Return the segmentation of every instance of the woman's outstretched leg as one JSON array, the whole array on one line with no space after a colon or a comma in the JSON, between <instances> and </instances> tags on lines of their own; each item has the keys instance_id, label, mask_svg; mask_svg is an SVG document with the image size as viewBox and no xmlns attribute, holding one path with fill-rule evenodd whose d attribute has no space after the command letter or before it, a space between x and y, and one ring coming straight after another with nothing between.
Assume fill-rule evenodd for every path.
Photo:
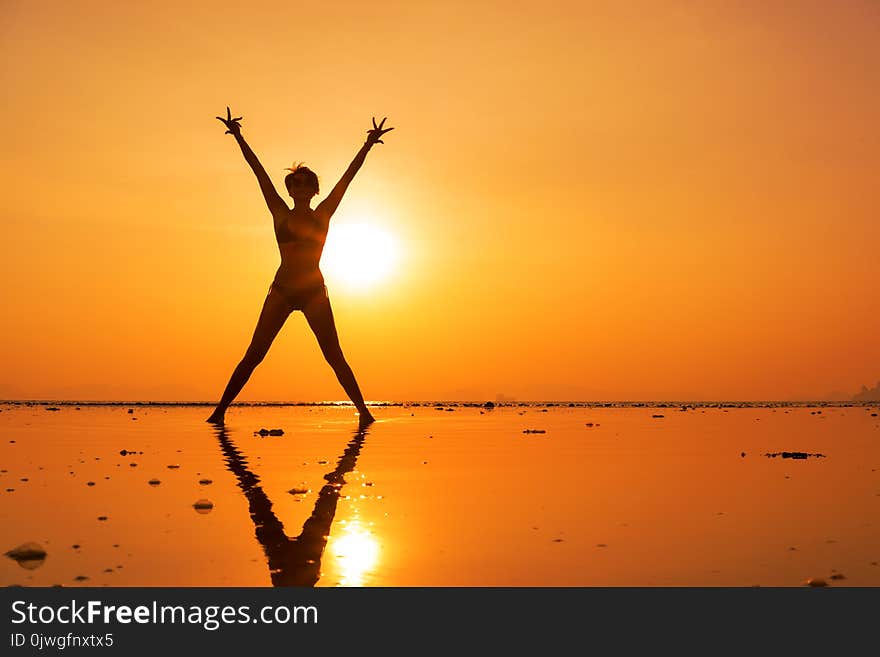
<instances>
[{"instance_id":1,"label":"woman's outstretched leg","mask_svg":"<svg viewBox=\"0 0 880 657\"><path fill-rule=\"evenodd\" d=\"M352 370L345 359L340 346L329 299L323 295L318 295L304 307L303 312L310 327L315 335L324 356L333 369L336 376L345 391L359 412L361 425L375 421L366 405Z\"/></svg>"},{"instance_id":2,"label":"woman's outstretched leg","mask_svg":"<svg viewBox=\"0 0 880 657\"><path fill-rule=\"evenodd\" d=\"M275 291L270 289L263 307L250 344L243 358L235 369L216 408L207 421L219 424L223 423L226 410L247 382L256 366L262 361L268 351L270 346L291 312L288 302Z\"/></svg>"}]
</instances>

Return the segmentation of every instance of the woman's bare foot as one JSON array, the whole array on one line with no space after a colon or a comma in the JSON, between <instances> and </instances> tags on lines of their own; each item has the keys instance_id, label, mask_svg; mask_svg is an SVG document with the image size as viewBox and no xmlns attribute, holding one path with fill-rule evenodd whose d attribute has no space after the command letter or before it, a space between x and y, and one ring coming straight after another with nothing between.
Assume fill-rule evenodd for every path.
<instances>
[{"instance_id":1,"label":"woman's bare foot","mask_svg":"<svg viewBox=\"0 0 880 657\"><path fill-rule=\"evenodd\" d=\"M367 426L375 422L375 419L371 413L366 408L359 412L359 426L362 428Z\"/></svg>"},{"instance_id":2,"label":"woman's bare foot","mask_svg":"<svg viewBox=\"0 0 880 657\"><path fill-rule=\"evenodd\" d=\"M221 425L225 423L225 413L219 413L216 411L205 421L209 423Z\"/></svg>"}]
</instances>

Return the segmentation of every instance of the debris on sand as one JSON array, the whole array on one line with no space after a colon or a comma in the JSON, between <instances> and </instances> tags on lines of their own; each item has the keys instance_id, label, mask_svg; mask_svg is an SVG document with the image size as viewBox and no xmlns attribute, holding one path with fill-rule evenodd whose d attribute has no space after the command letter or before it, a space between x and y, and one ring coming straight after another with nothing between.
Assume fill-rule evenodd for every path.
<instances>
[{"instance_id":1,"label":"debris on sand","mask_svg":"<svg viewBox=\"0 0 880 657\"><path fill-rule=\"evenodd\" d=\"M845 575L841 573L835 573L831 575L829 579L834 580L842 580L846 579Z\"/></svg>"},{"instance_id":2,"label":"debris on sand","mask_svg":"<svg viewBox=\"0 0 880 657\"><path fill-rule=\"evenodd\" d=\"M213 480L208 478L202 478L204 479L200 479L198 483L201 485L211 485L213 482Z\"/></svg>"},{"instance_id":3,"label":"debris on sand","mask_svg":"<svg viewBox=\"0 0 880 657\"><path fill-rule=\"evenodd\" d=\"M805 585L811 587L824 587L828 586L827 582L821 578L811 578L805 581Z\"/></svg>"},{"instance_id":4,"label":"debris on sand","mask_svg":"<svg viewBox=\"0 0 880 657\"><path fill-rule=\"evenodd\" d=\"M280 436L284 435L283 429L270 429L262 428L254 432L254 435L267 436Z\"/></svg>"},{"instance_id":5,"label":"debris on sand","mask_svg":"<svg viewBox=\"0 0 880 657\"><path fill-rule=\"evenodd\" d=\"M162 482L158 479L155 478L151 479L147 482L150 486L154 487L160 485L161 483Z\"/></svg>"},{"instance_id":6,"label":"debris on sand","mask_svg":"<svg viewBox=\"0 0 880 657\"><path fill-rule=\"evenodd\" d=\"M32 570L37 568L43 564L46 558L47 554L43 548L38 544L34 542L29 542L21 545L6 552L4 555L16 561L19 566L28 570Z\"/></svg>"},{"instance_id":7,"label":"debris on sand","mask_svg":"<svg viewBox=\"0 0 880 657\"><path fill-rule=\"evenodd\" d=\"M44 410L49 411L60 411L60 408L56 407L48 407Z\"/></svg>"},{"instance_id":8,"label":"debris on sand","mask_svg":"<svg viewBox=\"0 0 880 657\"><path fill-rule=\"evenodd\" d=\"M193 505L193 507L198 513L203 514L209 513L213 508L213 502L207 499L202 498L196 501Z\"/></svg>"},{"instance_id":9,"label":"debris on sand","mask_svg":"<svg viewBox=\"0 0 880 657\"><path fill-rule=\"evenodd\" d=\"M288 491L289 494L294 495L304 495L308 493L310 489L304 488L298 488L294 487Z\"/></svg>"},{"instance_id":10,"label":"debris on sand","mask_svg":"<svg viewBox=\"0 0 880 657\"><path fill-rule=\"evenodd\" d=\"M785 459L806 459L810 457L817 458L826 458L826 455L819 453L795 452L791 452L783 451L785 452L765 453L765 456L771 458L775 458L780 456Z\"/></svg>"},{"instance_id":11,"label":"debris on sand","mask_svg":"<svg viewBox=\"0 0 880 657\"><path fill-rule=\"evenodd\" d=\"M547 430L539 429L524 429L522 433L527 434L545 434Z\"/></svg>"},{"instance_id":12,"label":"debris on sand","mask_svg":"<svg viewBox=\"0 0 880 657\"><path fill-rule=\"evenodd\" d=\"M170 464L166 466L169 469L179 469L181 465L177 464Z\"/></svg>"},{"instance_id":13,"label":"debris on sand","mask_svg":"<svg viewBox=\"0 0 880 657\"><path fill-rule=\"evenodd\" d=\"M663 418L666 417L662 414L654 414L653 413L652 418Z\"/></svg>"},{"instance_id":14,"label":"debris on sand","mask_svg":"<svg viewBox=\"0 0 880 657\"><path fill-rule=\"evenodd\" d=\"M492 401L488 401L483 404L484 409L490 409L490 410L495 408L495 403L491 402Z\"/></svg>"}]
</instances>

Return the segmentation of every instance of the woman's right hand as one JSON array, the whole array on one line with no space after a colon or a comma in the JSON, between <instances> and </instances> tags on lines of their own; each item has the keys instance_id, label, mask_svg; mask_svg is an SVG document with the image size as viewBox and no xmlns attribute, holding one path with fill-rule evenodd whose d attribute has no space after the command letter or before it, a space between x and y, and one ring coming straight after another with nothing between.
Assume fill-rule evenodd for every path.
<instances>
[{"instance_id":1,"label":"woman's right hand","mask_svg":"<svg viewBox=\"0 0 880 657\"><path fill-rule=\"evenodd\" d=\"M374 116L372 120L373 125L373 129L367 131L368 133L366 143L371 146L377 143L384 143L381 138L384 134L393 130L393 128L384 129L384 124L387 118L383 118L377 126L375 118Z\"/></svg>"},{"instance_id":2,"label":"woman's right hand","mask_svg":"<svg viewBox=\"0 0 880 657\"><path fill-rule=\"evenodd\" d=\"M232 118L230 109L227 105L227 118L223 118L219 116L215 117L219 120L227 127L227 131L224 134L240 135L241 126L239 122L242 120L242 117Z\"/></svg>"}]
</instances>

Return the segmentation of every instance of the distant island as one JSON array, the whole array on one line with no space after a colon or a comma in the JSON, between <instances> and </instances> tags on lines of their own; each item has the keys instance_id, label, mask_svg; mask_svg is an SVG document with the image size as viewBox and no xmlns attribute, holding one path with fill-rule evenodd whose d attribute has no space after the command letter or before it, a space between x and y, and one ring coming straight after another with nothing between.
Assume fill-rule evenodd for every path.
<instances>
[{"instance_id":1,"label":"distant island","mask_svg":"<svg viewBox=\"0 0 880 657\"><path fill-rule=\"evenodd\" d=\"M880 401L880 381L878 381L876 386L870 389L863 385L860 392L856 394L852 397L852 401Z\"/></svg>"}]
</instances>

